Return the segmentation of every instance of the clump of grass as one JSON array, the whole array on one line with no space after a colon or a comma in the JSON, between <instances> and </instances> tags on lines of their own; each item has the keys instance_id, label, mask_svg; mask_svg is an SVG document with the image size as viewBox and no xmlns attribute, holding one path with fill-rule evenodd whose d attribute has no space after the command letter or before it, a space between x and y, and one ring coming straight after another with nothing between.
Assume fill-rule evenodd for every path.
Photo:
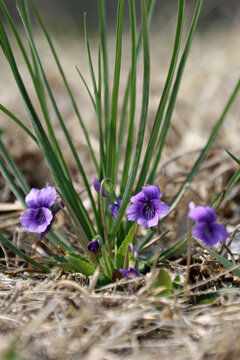
<instances>
[{"instance_id":1,"label":"clump of grass","mask_svg":"<svg viewBox=\"0 0 240 360\"><path fill-rule=\"evenodd\" d=\"M156 225L167 224L169 214L181 201L185 191L195 176L213 143L227 114L239 91L240 80L236 85L221 115L215 125L206 144L185 180L168 205L160 200L162 194L155 182L157 170L170 126L173 111L202 5L202 0L197 0L192 21L182 53L179 59L184 16L185 0L179 0L175 37L170 64L158 106L145 153L143 151L148 113L150 78L150 54L148 25L154 5L154 0L141 1L141 25L137 30L134 0L129 0L129 18L131 42L131 61L121 114L118 113L121 70L123 21L124 0L119 0L118 5L116 25L116 45L113 80L110 86L107 44L107 25L104 0L99 0L99 13L100 35L97 69L94 70L88 34L86 13L83 20L85 41L92 84L93 95L79 68L77 70L85 85L95 112L98 131L99 157L95 154L89 135L51 39L33 1L28 2L43 32L71 102L88 147L90 157L96 173L93 190L78 153L59 109L42 64L41 57L35 44L27 0L20 0L17 7L24 28L30 51L27 50L3 1L0 0L2 13L9 27L1 19L0 24L0 42L3 54L8 62L21 96L29 121L29 127L25 126L21 120L1 104L0 108L12 121L23 129L38 146L44 157L55 183L46 185L43 189L30 189L6 148L4 142L0 139L0 167L2 174L16 197L27 209L21 217L20 222L28 232L40 233L40 239L45 235L52 246L60 252L60 256L44 257L45 266L27 256L18 249L4 236L0 235L1 244L17 254L40 271L49 272L49 264L58 265L65 271L79 272L88 277L97 275L97 285L109 283L123 277L134 278L148 271L150 267L162 262L175 253L189 240L189 250L187 284L189 276L191 240L191 231L164 252L154 254L142 252L157 240L153 239ZM71 152L82 180L91 205L90 213L75 188L52 122L50 103ZM15 60L15 52L10 40L9 31L12 31L32 81L42 114L40 115L33 104L32 97L28 92ZM54 218L57 211L63 212L78 241L78 246L74 246L65 236L54 229ZM178 279L172 280L163 271L150 287L155 294L157 288L166 287L167 291L160 294L172 296L175 290L179 292ZM140 118L136 120L136 83L139 57L141 46L143 66L142 93ZM213 241L206 244L199 242L200 246L230 271L239 276L239 269L228 260L207 246L218 241ZM218 205L224 200L240 177L240 170L237 170L225 189L213 200L211 207ZM148 228L145 237L140 235L139 225ZM99 201L95 203L93 191L99 192ZM138 123L136 141L134 141L134 127ZM137 291L133 285L131 292Z\"/></svg>"}]
</instances>

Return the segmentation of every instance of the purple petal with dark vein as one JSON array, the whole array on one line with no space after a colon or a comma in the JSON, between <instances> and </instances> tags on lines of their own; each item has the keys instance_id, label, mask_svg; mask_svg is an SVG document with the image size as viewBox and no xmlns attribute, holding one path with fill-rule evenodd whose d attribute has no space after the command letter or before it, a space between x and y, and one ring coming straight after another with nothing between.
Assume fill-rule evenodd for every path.
<instances>
[{"instance_id":1,"label":"purple petal with dark vein","mask_svg":"<svg viewBox=\"0 0 240 360\"><path fill-rule=\"evenodd\" d=\"M201 240L208 246L213 246L220 242L225 242L228 236L228 233L226 229L223 225L219 224L212 222L214 223L201 223L194 227L193 231L192 232L194 236L195 237Z\"/></svg>"},{"instance_id":2,"label":"purple petal with dark vein","mask_svg":"<svg viewBox=\"0 0 240 360\"><path fill-rule=\"evenodd\" d=\"M43 188L40 190L39 191L37 195L37 199L38 207L41 207L50 208L56 199L57 195L57 193L54 187L47 185L47 186Z\"/></svg>"},{"instance_id":3,"label":"purple petal with dark vein","mask_svg":"<svg viewBox=\"0 0 240 360\"><path fill-rule=\"evenodd\" d=\"M46 237L46 235L51 229L54 218L54 216L51 222L47 227L46 230L41 233L40 234L40 241L45 235Z\"/></svg>"},{"instance_id":4,"label":"purple petal with dark vein","mask_svg":"<svg viewBox=\"0 0 240 360\"><path fill-rule=\"evenodd\" d=\"M131 197L130 200L132 203L141 202L145 202L146 200L145 196L142 190L141 192L140 192L137 194Z\"/></svg>"},{"instance_id":5,"label":"purple petal with dark vein","mask_svg":"<svg viewBox=\"0 0 240 360\"><path fill-rule=\"evenodd\" d=\"M142 187L142 190L144 194L146 201L153 199L160 199L162 195L162 194L158 186L159 185L148 185L150 186Z\"/></svg>"},{"instance_id":6,"label":"purple petal with dark vein","mask_svg":"<svg viewBox=\"0 0 240 360\"><path fill-rule=\"evenodd\" d=\"M150 203L154 206L155 210L156 211L159 218L162 218L166 216L169 212L170 208L166 203L160 200L156 199L153 199L148 202Z\"/></svg>"},{"instance_id":7,"label":"purple petal with dark vein","mask_svg":"<svg viewBox=\"0 0 240 360\"><path fill-rule=\"evenodd\" d=\"M35 209L29 209L22 214L19 220L20 220L21 225L28 231L26 232L40 233L44 232L49 224L50 224L53 218L53 216L50 210L46 208L42 207L43 208Z\"/></svg>"},{"instance_id":8,"label":"purple petal with dark vein","mask_svg":"<svg viewBox=\"0 0 240 360\"><path fill-rule=\"evenodd\" d=\"M155 215L152 219L148 219L147 222L147 226L145 227L149 228L157 225L159 220L159 217L157 213L155 213Z\"/></svg>"},{"instance_id":9,"label":"purple petal with dark vein","mask_svg":"<svg viewBox=\"0 0 240 360\"><path fill-rule=\"evenodd\" d=\"M143 213L144 203L142 202L136 202L134 203L128 207L127 212L127 216L129 221L137 221L140 216L144 216L143 215L142 211Z\"/></svg>"}]
</instances>

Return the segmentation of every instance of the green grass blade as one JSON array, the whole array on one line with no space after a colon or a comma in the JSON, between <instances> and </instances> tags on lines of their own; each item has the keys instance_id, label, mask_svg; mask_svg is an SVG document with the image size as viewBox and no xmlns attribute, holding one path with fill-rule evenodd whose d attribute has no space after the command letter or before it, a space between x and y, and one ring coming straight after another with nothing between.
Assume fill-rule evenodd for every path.
<instances>
[{"instance_id":1,"label":"green grass blade","mask_svg":"<svg viewBox=\"0 0 240 360\"><path fill-rule=\"evenodd\" d=\"M93 67L92 60L89 43L88 38L87 26L86 19L86 12L84 15L84 28L85 42L89 65L90 73L92 81L94 92L96 107L96 111L98 127L99 150L100 156L99 175L98 175L100 179L105 176L106 172L106 165L104 147L104 139L102 125L101 103L101 98L99 98L99 94L98 92L96 80Z\"/></svg>"},{"instance_id":2,"label":"green grass blade","mask_svg":"<svg viewBox=\"0 0 240 360\"><path fill-rule=\"evenodd\" d=\"M38 91L43 102L45 103L45 96L42 85L39 71L38 66L31 48L30 48L33 65L36 84L37 88L38 86ZM26 24L28 28L29 33L30 32L33 38L31 21L30 17L28 5L26 0L22 0L21 4L22 6L22 10L26 20Z\"/></svg>"},{"instance_id":3,"label":"green grass blade","mask_svg":"<svg viewBox=\"0 0 240 360\"><path fill-rule=\"evenodd\" d=\"M10 188L13 193L20 202L25 206L25 198L23 192L19 189L14 180L12 176L8 170L4 162L2 157L0 155L0 171L6 182Z\"/></svg>"},{"instance_id":4,"label":"green grass blade","mask_svg":"<svg viewBox=\"0 0 240 360\"><path fill-rule=\"evenodd\" d=\"M77 66L76 69L84 85L85 86L90 98L92 103L95 110L96 112L96 104L94 99L86 82L82 74L78 68Z\"/></svg>"},{"instance_id":5,"label":"green grass blade","mask_svg":"<svg viewBox=\"0 0 240 360\"><path fill-rule=\"evenodd\" d=\"M58 56L54 47L51 39L46 29L36 8L33 2L34 1L31 1L31 5L39 23L48 43L55 61L63 81L66 89L70 98L72 105L78 119L84 135L93 161L96 169L98 172L98 167L96 158L86 129L78 108L76 102L69 85L62 67Z\"/></svg>"},{"instance_id":6,"label":"green grass blade","mask_svg":"<svg viewBox=\"0 0 240 360\"><path fill-rule=\"evenodd\" d=\"M7 248L12 251L21 258L25 260L25 261L33 266L39 270L45 273L50 273L50 272L49 268L46 267L27 256L21 251L11 242L4 237L4 236L0 234L0 243ZM23 270L24 272L24 267Z\"/></svg>"},{"instance_id":7,"label":"green grass blade","mask_svg":"<svg viewBox=\"0 0 240 360\"><path fill-rule=\"evenodd\" d=\"M25 195L30 191L29 187L27 186L26 182L11 156L5 146L0 137L0 151L5 160L8 165L21 188Z\"/></svg>"},{"instance_id":8,"label":"green grass blade","mask_svg":"<svg viewBox=\"0 0 240 360\"><path fill-rule=\"evenodd\" d=\"M11 48L10 44L6 35L2 22L0 20L0 32L1 46L3 47L3 51L8 61L23 101L29 120L33 128L40 147L58 187L63 196L64 200L68 203L69 207L79 220L79 224L82 228L89 239L93 237L95 232L92 225L85 216L86 210L82 208L75 190L73 187L72 183L62 170L62 166L60 165L59 161L54 152L43 128L35 110L32 104L23 82L18 70Z\"/></svg>"},{"instance_id":9,"label":"green grass blade","mask_svg":"<svg viewBox=\"0 0 240 360\"><path fill-rule=\"evenodd\" d=\"M131 194L139 164L142 147L144 136L145 131L148 108L149 94L150 70L150 65L149 44L148 35L147 16L146 12L145 1L143 0L141 1L142 15L143 37L143 53L144 63L143 86L142 105L139 125L137 137L134 154L131 166L128 180L123 196L122 202L120 207L116 218L112 226L111 231L111 235L113 239L116 234L121 221L129 201L130 194Z\"/></svg>"},{"instance_id":10,"label":"green grass blade","mask_svg":"<svg viewBox=\"0 0 240 360\"><path fill-rule=\"evenodd\" d=\"M115 185L115 172L116 150L116 143L117 121L117 113L118 97L120 78L121 61L122 47L122 30L123 18L124 0L119 0L118 3L117 21L116 40L115 63L113 84L112 95L111 110L111 114L109 130L108 138L109 138L107 150L106 154L107 164L107 177L111 179L113 184Z\"/></svg>"},{"instance_id":11,"label":"green grass blade","mask_svg":"<svg viewBox=\"0 0 240 360\"><path fill-rule=\"evenodd\" d=\"M67 174L68 173L61 152L60 148L57 141L52 127L51 122L45 100L44 92L42 88L41 80L39 78L39 73L36 69L36 76L34 73L31 65L26 51L22 43L21 39L7 10L2 0L1 0L0 5L5 16L12 30L20 50L22 54L30 75L32 79L35 90L45 119L48 130L51 140L64 172ZM31 31L29 28L29 18L26 26L28 26L28 30ZM33 57L33 53L31 49L32 58ZM34 65L36 62L34 59Z\"/></svg>"},{"instance_id":12,"label":"green grass blade","mask_svg":"<svg viewBox=\"0 0 240 360\"><path fill-rule=\"evenodd\" d=\"M152 184L154 181L157 169L161 156L162 150L164 146L166 138L170 124L172 114L175 104L182 77L185 66L188 56L195 31L199 16L203 0L198 0L195 11L193 19L188 36L185 48L184 49L183 54L181 58L176 77L172 90L169 101L162 129L157 143L158 143L151 170L146 183Z\"/></svg>"},{"instance_id":13,"label":"green grass blade","mask_svg":"<svg viewBox=\"0 0 240 360\"><path fill-rule=\"evenodd\" d=\"M101 66L101 49L99 44L98 55L98 91L99 97L101 100L102 86L102 81Z\"/></svg>"},{"instance_id":14,"label":"green grass blade","mask_svg":"<svg viewBox=\"0 0 240 360\"><path fill-rule=\"evenodd\" d=\"M166 80L162 94L154 123L151 133L147 148L145 155L138 182L136 188L136 192L140 191L141 187L143 186L148 173L148 171L153 155L154 150L159 132L163 116L167 102L176 66L180 47L184 15L184 10L185 0L179 0L178 17L175 39L172 56Z\"/></svg>"},{"instance_id":15,"label":"green grass blade","mask_svg":"<svg viewBox=\"0 0 240 360\"><path fill-rule=\"evenodd\" d=\"M240 179L240 170L239 168L229 182L226 188L212 201L211 206L212 207L214 207L218 202L221 199L222 202L228 195L234 186Z\"/></svg>"},{"instance_id":16,"label":"green grass blade","mask_svg":"<svg viewBox=\"0 0 240 360\"><path fill-rule=\"evenodd\" d=\"M54 98L50 88L47 80L39 57L32 38L30 33L27 27L26 20L23 15L23 14L20 8L19 12L22 19L31 48L37 64L39 68L40 73L46 88L50 99L63 132L71 150L79 170L84 182L90 200L97 224L98 224L98 217L96 208L95 204L88 182L86 175L78 155L76 150L73 144L70 136L63 120L58 109ZM91 221L87 212L81 203L82 212L84 212L85 217L88 221L89 225L91 225ZM78 199L79 203L82 200Z\"/></svg>"},{"instance_id":17,"label":"green grass blade","mask_svg":"<svg viewBox=\"0 0 240 360\"><path fill-rule=\"evenodd\" d=\"M1 110L13 120L18 125L32 138L34 142L38 144L37 140L33 133L20 121L17 117L2 105L0 103L0 110Z\"/></svg>"},{"instance_id":18,"label":"green grass blade","mask_svg":"<svg viewBox=\"0 0 240 360\"><path fill-rule=\"evenodd\" d=\"M130 107L128 131L128 135L126 148L124 165L123 170L120 193L123 193L127 182L130 165L133 145L134 127L134 122L136 102L136 60L137 62L136 53L136 18L135 5L134 0L130 0L129 3L130 20L131 32L131 63L130 86ZM116 173L118 163L116 160L116 167L115 171Z\"/></svg>"},{"instance_id":19,"label":"green grass blade","mask_svg":"<svg viewBox=\"0 0 240 360\"><path fill-rule=\"evenodd\" d=\"M130 92L131 80L131 69L130 69L124 94L124 98L123 102L122 111L120 122L120 126L118 136L117 152L116 159L116 177L117 175L120 161L122 153L123 141L125 137L126 129L127 112ZM147 13L148 23L150 23L152 13L154 8L155 2L155 0L149 0L147 4ZM140 32L138 38L136 49L136 60L138 60L141 48L142 40L142 28L140 28Z\"/></svg>"},{"instance_id":20,"label":"green grass blade","mask_svg":"<svg viewBox=\"0 0 240 360\"><path fill-rule=\"evenodd\" d=\"M107 45L107 35L106 22L107 24L106 17L106 5L105 0L100 0L98 1L99 7L99 21L100 25L101 47L103 64L104 94L104 103L105 125L105 144L109 143L108 142L109 124L109 81L108 66Z\"/></svg>"},{"instance_id":21,"label":"green grass blade","mask_svg":"<svg viewBox=\"0 0 240 360\"><path fill-rule=\"evenodd\" d=\"M229 156L239 165L240 165L240 160L234 156L231 152L226 149L225 149Z\"/></svg>"}]
</instances>

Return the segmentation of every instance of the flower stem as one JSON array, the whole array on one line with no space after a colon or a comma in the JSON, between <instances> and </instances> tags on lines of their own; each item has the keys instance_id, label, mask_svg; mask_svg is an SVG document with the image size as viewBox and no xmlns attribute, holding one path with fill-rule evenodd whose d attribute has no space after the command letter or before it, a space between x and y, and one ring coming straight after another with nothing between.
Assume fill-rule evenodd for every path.
<instances>
[{"instance_id":1,"label":"flower stem","mask_svg":"<svg viewBox=\"0 0 240 360\"><path fill-rule=\"evenodd\" d=\"M190 275L191 256L191 221L189 217L188 219L188 240L187 257L187 266L186 277L184 287L186 292L185 293L185 297L187 294L187 289L189 281Z\"/></svg>"},{"instance_id":2,"label":"flower stem","mask_svg":"<svg viewBox=\"0 0 240 360\"><path fill-rule=\"evenodd\" d=\"M110 241L108 235L106 221L104 212L103 199L103 187L106 181L107 182L111 182L111 179L107 178L105 178L101 181L100 192L100 208L103 225L104 232L104 236L106 241L109 255L112 260L113 258Z\"/></svg>"}]
</instances>

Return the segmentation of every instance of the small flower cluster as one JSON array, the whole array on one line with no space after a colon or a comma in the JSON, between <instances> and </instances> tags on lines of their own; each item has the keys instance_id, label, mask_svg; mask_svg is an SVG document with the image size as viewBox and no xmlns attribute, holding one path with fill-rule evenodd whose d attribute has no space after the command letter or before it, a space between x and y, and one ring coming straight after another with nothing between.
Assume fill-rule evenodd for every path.
<instances>
[{"instance_id":1,"label":"small flower cluster","mask_svg":"<svg viewBox=\"0 0 240 360\"><path fill-rule=\"evenodd\" d=\"M223 225L216 223L217 217L213 209L207 206L196 206L193 202L189 202L189 210L188 217L198 222L198 224L194 227L192 232L195 237L201 240L208 246L213 246L220 242L225 242L228 236L228 233L226 229Z\"/></svg>"},{"instance_id":2,"label":"small flower cluster","mask_svg":"<svg viewBox=\"0 0 240 360\"><path fill-rule=\"evenodd\" d=\"M57 192L48 182L45 187L40 190L35 188L31 189L30 193L26 196L25 201L29 209L24 212L20 218L20 223L27 231L40 234L40 239L50 231L55 215L64 205L61 199L57 199ZM169 206L161 200L162 193L157 185L149 185L143 188L140 192L130 198L131 204L127 210L127 216L129 221L136 221L138 224L149 228L157 225L159 220L167 215L170 210ZM192 201L189 205L189 210L188 217L199 223L194 227L192 232L195 237L201 240L208 246L213 246L220 242L225 242L228 236L226 229L223 225L216 223L216 215L213 209L207 206L196 206ZM121 203L121 199L115 196L115 192L110 189L110 193L103 187L103 195L106 199L113 217L116 218ZM130 266L128 270L120 269L122 276L128 278L134 276L139 276L138 270L134 267ZM87 248L90 252L99 252L100 245L98 239L94 239L88 243ZM101 184L95 177L94 180L94 188L99 194ZM138 261L138 255L137 251L134 247L129 249L134 259Z\"/></svg>"}]
</instances>

